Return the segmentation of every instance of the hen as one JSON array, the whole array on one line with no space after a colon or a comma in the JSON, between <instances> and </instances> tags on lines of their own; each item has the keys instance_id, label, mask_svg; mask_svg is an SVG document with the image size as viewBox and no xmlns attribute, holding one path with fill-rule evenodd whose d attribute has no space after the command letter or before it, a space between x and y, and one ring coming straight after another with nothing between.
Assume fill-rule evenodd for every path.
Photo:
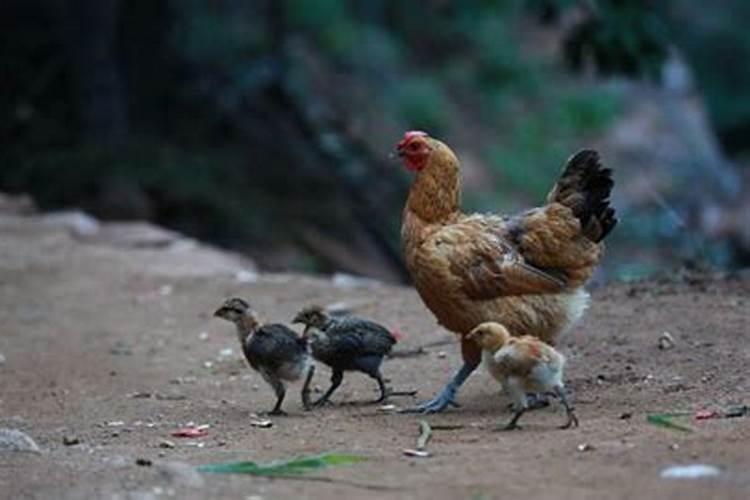
<instances>
[{"instance_id":1,"label":"hen","mask_svg":"<svg viewBox=\"0 0 750 500\"><path fill-rule=\"evenodd\" d=\"M608 204L613 185L611 170L602 166L596 151L582 150L569 159L560 177L548 195L545 205L512 216L463 214L460 209L460 171L458 159L448 146L423 132L413 131L406 133L396 150L407 168L416 173L403 213L402 232L406 263L420 297L442 326L462 336L461 346L464 364L438 396L413 410L427 413L438 412L453 404L457 391L481 361L481 351L477 344L462 338L479 324L490 321L500 323L514 336L531 335L553 345L558 335L581 317L588 304L589 295L583 288L603 254L603 240L616 225L615 211Z\"/></svg>"}]
</instances>

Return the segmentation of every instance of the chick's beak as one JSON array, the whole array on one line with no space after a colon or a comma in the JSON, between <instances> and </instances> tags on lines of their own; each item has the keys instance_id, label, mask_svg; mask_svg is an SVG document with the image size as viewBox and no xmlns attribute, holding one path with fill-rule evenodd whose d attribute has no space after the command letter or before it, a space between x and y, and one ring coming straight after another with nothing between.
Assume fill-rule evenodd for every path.
<instances>
[{"instance_id":1,"label":"chick's beak","mask_svg":"<svg viewBox=\"0 0 750 500\"><path fill-rule=\"evenodd\" d=\"M223 315L224 309L225 308L221 307L214 311L213 316L216 317L222 317Z\"/></svg>"}]
</instances>

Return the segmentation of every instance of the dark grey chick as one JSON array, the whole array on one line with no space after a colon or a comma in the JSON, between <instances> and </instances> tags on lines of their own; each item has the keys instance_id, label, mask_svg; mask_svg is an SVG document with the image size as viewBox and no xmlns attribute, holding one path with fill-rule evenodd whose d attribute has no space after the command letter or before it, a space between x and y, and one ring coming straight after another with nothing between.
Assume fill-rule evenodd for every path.
<instances>
[{"instance_id":1,"label":"dark grey chick","mask_svg":"<svg viewBox=\"0 0 750 500\"><path fill-rule=\"evenodd\" d=\"M255 311L242 298L232 298L225 301L223 305L214 312L214 316L222 318L235 324L244 355L252 368L259 372L273 389L277 397L276 405L268 414L273 415L285 415L281 407L286 391L284 381L297 381L306 373L306 381L303 387L302 398L305 408L309 410L309 399L308 386L314 372L314 366L308 353L307 341L285 325L279 324L261 324Z\"/></svg>"},{"instance_id":2,"label":"dark grey chick","mask_svg":"<svg viewBox=\"0 0 750 500\"><path fill-rule=\"evenodd\" d=\"M376 402L383 401L388 395L380 370L383 359L391 350L397 339L388 329L374 322L354 316L332 316L321 307L314 306L303 309L295 316L294 322L306 325L304 336L308 337L313 357L329 366L332 370L331 386L322 397L315 401L314 406L327 402L334 391L341 385L344 371L360 371L377 380L381 395Z\"/></svg>"}]
</instances>

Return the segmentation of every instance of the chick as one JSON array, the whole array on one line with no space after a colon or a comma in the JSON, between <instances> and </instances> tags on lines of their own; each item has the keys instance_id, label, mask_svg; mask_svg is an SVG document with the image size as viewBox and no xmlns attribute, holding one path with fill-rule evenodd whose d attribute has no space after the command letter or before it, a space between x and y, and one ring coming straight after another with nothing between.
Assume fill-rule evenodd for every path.
<instances>
[{"instance_id":1,"label":"chick","mask_svg":"<svg viewBox=\"0 0 750 500\"><path fill-rule=\"evenodd\" d=\"M357 371L365 373L377 381L380 391L380 396L375 402L382 402L388 395L380 370L383 359L391 350L397 339L388 329L374 322L354 316L333 316L317 305L303 309L295 316L294 322L306 325L304 336L309 338L313 357L332 368L331 386L322 397L315 401L314 406L327 402L332 394L341 385L344 371Z\"/></svg>"},{"instance_id":2,"label":"chick","mask_svg":"<svg viewBox=\"0 0 750 500\"><path fill-rule=\"evenodd\" d=\"M503 429L508 430L520 428L516 423L529 407L527 392L553 393L558 396L566 411L567 422L559 428L565 429L578 425L578 420L566 397L563 381L564 356L549 345L535 337L528 335L514 338L503 325L492 322L485 322L474 328L466 338L477 343L482 348L482 361L491 375L499 381L513 402L515 413L512 419Z\"/></svg>"},{"instance_id":3,"label":"chick","mask_svg":"<svg viewBox=\"0 0 750 500\"><path fill-rule=\"evenodd\" d=\"M264 379L273 389L278 399L269 415L285 415L281 408L286 392L284 381L297 381L307 372L306 382L303 387L302 396L303 405L309 410L309 399L308 386L314 372L314 366L308 353L307 341L289 328L281 324L261 324L256 313L247 302L240 298L232 298L227 300L214 312L214 316L222 318L235 324L244 355L252 368L259 372Z\"/></svg>"}]
</instances>

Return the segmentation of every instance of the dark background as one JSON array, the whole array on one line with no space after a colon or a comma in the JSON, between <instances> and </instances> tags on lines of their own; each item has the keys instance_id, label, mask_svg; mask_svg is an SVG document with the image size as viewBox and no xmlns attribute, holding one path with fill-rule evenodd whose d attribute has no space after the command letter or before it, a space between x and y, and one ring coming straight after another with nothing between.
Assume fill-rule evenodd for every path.
<instances>
[{"instance_id":1,"label":"dark background","mask_svg":"<svg viewBox=\"0 0 750 500\"><path fill-rule=\"evenodd\" d=\"M596 147L617 173L615 202L623 220L612 238L602 278L628 279L688 266L715 266L732 270L750 264L750 199L747 188L750 123L750 3L743 0L719 0L710 4L686 0L490 0L405 2L398 0L213 0L5 0L0 6L0 191L30 194L44 210L76 207L104 219L147 219L252 256L265 269L316 272L346 271L395 281L404 279L399 240L400 215L410 178L389 154L405 129L423 129L449 143L463 159L465 208L486 211L515 210L541 201L567 156L582 147Z\"/></svg>"}]
</instances>

